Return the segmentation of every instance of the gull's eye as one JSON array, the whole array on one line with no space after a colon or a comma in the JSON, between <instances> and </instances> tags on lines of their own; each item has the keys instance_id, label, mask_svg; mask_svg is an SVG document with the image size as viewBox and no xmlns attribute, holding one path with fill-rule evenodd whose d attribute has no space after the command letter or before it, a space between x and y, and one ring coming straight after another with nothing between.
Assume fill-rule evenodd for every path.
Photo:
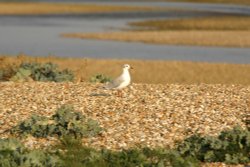
<instances>
[{"instance_id":1,"label":"gull's eye","mask_svg":"<svg viewBox=\"0 0 250 167\"><path fill-rule=\"evenodd\" d=\"M129 68L130 66L126 64L125 66L124 64L124 68Z\"/></svg>"}]
</instances>

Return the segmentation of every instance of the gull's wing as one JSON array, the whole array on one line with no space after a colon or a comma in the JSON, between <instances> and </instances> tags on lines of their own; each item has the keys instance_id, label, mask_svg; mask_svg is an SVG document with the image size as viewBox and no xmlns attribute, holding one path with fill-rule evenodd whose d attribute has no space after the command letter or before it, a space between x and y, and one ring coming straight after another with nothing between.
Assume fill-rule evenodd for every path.
<instances>
[{"instance_id":1,"label":"gull's wing","mask_svg":"<svg viewBox=\"0 0 250 167\"><path fill-rule=\"evenodd\" d=\"M108 83L107 84L106 86L105 84L105 88L108 89L113 89L117 87L123 82L126 80L121 76L119 76L119 77Z\"/></svg>"}]
</instances>

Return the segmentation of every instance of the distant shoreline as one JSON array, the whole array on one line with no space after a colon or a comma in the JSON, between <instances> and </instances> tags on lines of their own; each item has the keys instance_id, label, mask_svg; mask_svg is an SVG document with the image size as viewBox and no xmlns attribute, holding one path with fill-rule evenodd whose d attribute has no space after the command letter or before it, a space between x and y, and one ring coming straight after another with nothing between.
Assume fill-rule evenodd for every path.
<instances>
[{"instance_id":1,"label":"distant shoreline","mask_svg":"<svg viewBox=\"0 0 250 167\"><path fill-rule=\"evenodd\" d=\"M0 15L35 15L40 14L38 15L47 14L71 14L92 13L100 13L113 12L134 11L147 11L159 9L160 8L152 7L143 7L129 6L119 5L121 6L113 5L109 5L99 4L101 5L93 4L80 4L68 3L69 4L62 3L52 3L30 2L12 2L8 3L4 2L0 2Z\"/></svg>"}]
</instances>

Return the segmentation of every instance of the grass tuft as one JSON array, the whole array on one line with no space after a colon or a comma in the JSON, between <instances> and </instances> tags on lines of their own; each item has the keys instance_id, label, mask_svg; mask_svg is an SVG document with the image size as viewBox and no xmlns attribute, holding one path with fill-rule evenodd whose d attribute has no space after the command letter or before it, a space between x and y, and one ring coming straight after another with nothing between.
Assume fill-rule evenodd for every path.
<instances>
[{"instance_id":1,"label":"grass tuft","mask_svg":"<svg viewBox=\"0 0 250 167\"><path fill-rule=\"evenodd\" d=\"M22 63L18 66L14 65L5 67L5 68L0 69L0 80L7 81L51 81L58 82L69 81L73 81L74 77L73 73L70 70L66 69L59 71L57 65L52 63L46 63L42 64L38 63L28 63L24 62L26 63Z\"/></svg>"},{"instance_id":2,"label":"grass tuft","mask_svg":"<svg viewBox=\"0 0 250 167\"><path fill-rule=\"evenodd\" d=\"M71 106L67 106L65 105L58 109L55 113L51 118L44 117L35 115L28 119L21 122L15 127L11 130L11 133L14 134L28 135L29 134L33 135L35 137L41 137L56 136L60 137L67 136L71 136L75 138L90 137L94 136L100 133L102 129L99 125L97 121L90 119L89 119L84 116L79 112L74 111L74 110Z\"/></svg>"}]
</instances>

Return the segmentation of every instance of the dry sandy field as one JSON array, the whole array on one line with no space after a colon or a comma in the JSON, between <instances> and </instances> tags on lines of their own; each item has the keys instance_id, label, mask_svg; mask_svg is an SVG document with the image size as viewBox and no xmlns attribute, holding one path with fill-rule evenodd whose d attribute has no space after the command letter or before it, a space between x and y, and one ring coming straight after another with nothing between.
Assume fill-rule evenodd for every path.
<instances>
[{"instance_id":1,"label":"dry sandy field","mask_svg":"<svg viewBox=\"0 0 250 167\"><path fill-rule=\"evenodd\" d=\"M92 76L99 74L103 74L112 78L116 77L121 73L121 69L124 64L130 64L134 68L131 72L133 82L136 83L161 84L199 84L203 83L210 84L225 84L229 85L234 84L250 85L250 79L249 75L250 71L250 64L239 64L217 63L192 62L178 61L150 60L107 59L100 59L78 58L63 58L52 56L36 57L26 56L21 54L16 56L4 55L0 56L0 69L6 69L15 67L24 62L29 62L44 63L51 62L59 65L59 68L63 69L67 68L73 71L75 75L75 82L88 82Z\"/></svg>"}]
</instances>

